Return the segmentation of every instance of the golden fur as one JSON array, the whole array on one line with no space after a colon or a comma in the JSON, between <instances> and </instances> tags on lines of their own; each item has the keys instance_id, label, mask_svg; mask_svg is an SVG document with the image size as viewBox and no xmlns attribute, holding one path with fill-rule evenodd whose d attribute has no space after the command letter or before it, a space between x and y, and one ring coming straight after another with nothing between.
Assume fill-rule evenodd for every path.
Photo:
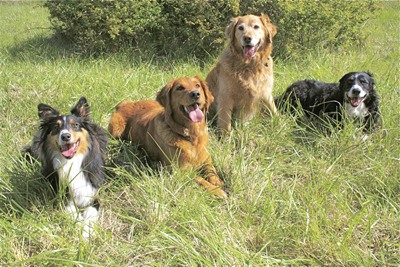
<instances>
[{"instance_id":1,"label":"golden fur","mask_svg":"<svg viewBox=\"0 0 400 267\"><path fill-rule=\"evenodd\" d=\"M268 110L271 115L277 113L272 94L273 82L273 61L271 57L272 45L272 38L277 32L276 28L270 21L269 17L265 15L259 16L249 15L233 18L226 29L225 34L229 41L227 45L222 52L217 63L213 67L207 76L206 80L216 100L212 105L209 112L211 116L218 114L217 124L219 128L228 132L231 130L231 120L235 117L246 121L252 118L258 108L261 101Z\"/></svg>"},{"instance_id":2,"label":"golden fur","mask_svg":"<svg viewBox=\"0 0 400 267\"><path fill-rule=\"evenodd\" d=\"M179 78L168 83L157 95L157 100L144 100L135 102L125 101L119 104L110 119L109 130L114 137L125 139L142 146L152 160L160 161L165 165L170 165L176 159L180 168L198 168L205 178L195 177L198 183L217 196L225 197L226 193L220 188L223 184L211 162L211 158L207 150L208 142L208 134L205 116L213 98L205 82L196 76L192 78Z\"/></svg>"}]
</instances>

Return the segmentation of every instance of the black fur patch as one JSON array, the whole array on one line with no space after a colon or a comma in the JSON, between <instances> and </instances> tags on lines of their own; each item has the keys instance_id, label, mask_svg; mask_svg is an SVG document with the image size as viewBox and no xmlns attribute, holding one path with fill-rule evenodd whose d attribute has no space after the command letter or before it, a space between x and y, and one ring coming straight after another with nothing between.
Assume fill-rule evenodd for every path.
<instances>
[{"instance_id":1,"label":"black fur patch","mask_svg":"<svg viewBox=\"0 0 400 267\"><path fill-rule=\"evenodd\" d=\"M293 114L298 108L302 108L306 116L319 116L326 115L340 122L343 118L343 107L348 100L346 96L347 92L351 89L353 85L357 83L359 87L363 89L367 94L363 102L368 111L366 115L358 119L363 125L365 130L370 130L378 124L379 116L379 98L375 90L375 82L371 74L366 72L350 72L343 76L338 83L327 83L314 80L304 80L298 81L289 86L282 95L275 99L275 103L280 111L288 112Z\"/></svg>"}]
</instances>

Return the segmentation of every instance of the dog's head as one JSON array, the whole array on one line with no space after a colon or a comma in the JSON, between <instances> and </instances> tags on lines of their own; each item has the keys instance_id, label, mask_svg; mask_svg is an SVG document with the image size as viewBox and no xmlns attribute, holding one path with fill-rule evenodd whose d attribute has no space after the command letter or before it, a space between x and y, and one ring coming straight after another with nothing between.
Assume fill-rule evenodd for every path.
<instances>
[{"instance_id":1,"label":"dog's head","mask_svg":"<svg viewBox=\"0 0 400 267\"><path fill-rule=\"evenodd\" d=\"M225 33L226 36L237 51L241 51L243 53L243 57L248 60L255 56L258 51L268 48L272 49L272 39L275 35L277 31L276 27L270 21L269 17L266 15L257 16L253 15L246 15L233 18L230 23L227 27Z\"/></svg>"},{"instance_id":2,"label":"dog's head","mask_svg":"<svg viewBox=\"0 0 400 267\"><path fill-rule=\"evenodd\" d=\"M51 150L52 153L59 152L64 158L69 159L73 158L78 153L82 154L86 152L89 145L90 137L86 126L90 119L89 116L89 106L85 97L81 97L75 106L71 110L71 115L60 115L58 110L46 104L38 104L38 114L41 121L42 138L47 144L47 148Z\"/></svg>"},{"instance_id":3,"label":"dog's head","mask_svg":"<svg viewBox=\"0 0 400 267\"><path fill-rule=\"evenodd\" d=\"M375 86L375 82L370 73L364 72L352 72L344 75L339 81L340 85L340 89L344 96L345 101L349 103L354 107L357 107L366 100L373 91Z\"/></svg>"},{"instance_id":4,"label":"dog's head","mask_svg":"<svg viewBox=\"0 0 400 267\"><path fill-rule=\"evenodd\" d=\"M165 107L166 115L173 117L175 121L185 123L183 124L192 123L198 123L203 121L210 105L213 101L213 97L205 81L197 76L193 77L187 77L175 79L167 84L158 94L156 100Z\"/></svg>"}]
</instances>

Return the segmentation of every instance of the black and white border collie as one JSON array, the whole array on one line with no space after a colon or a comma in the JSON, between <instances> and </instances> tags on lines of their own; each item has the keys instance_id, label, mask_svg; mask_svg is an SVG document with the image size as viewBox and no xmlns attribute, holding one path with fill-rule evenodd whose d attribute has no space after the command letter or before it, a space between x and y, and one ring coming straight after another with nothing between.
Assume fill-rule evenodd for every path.
<instances>
[{"instance_id":1,"label":"black and white border collie","mask_svg":"<svg viewBox=\"0 0 400 267\"><path fill-rule=\"evenodd\" d=\"M314 80L304 80L298 81L289 86L283 94L275 100L277 105L282 110L288 110L292 113L301 106L306 116L314 115L319 116L326 115L339 121L343 121L343 110L349 120L360 121L366 132L371 130L377 125L379 118L379 98L375 90L375 82L370 73L364 72L351 72L346 74L340 79L339 83L326 83Z\"/></svg>"},{"instance_id":2,"label":"black and white border collie","mask_svg":"<svg viewBox=\"0 0 400 267\"><path fill-rule=\"evenodd\" d=\"M90 236L92 232L94 223L97 221L99 213L99 205L96 198L96 194L100 185L103 183L105 176L103 168L104 164L103 155L105 151L107 143L107 136L105 131L99 126L91 122L89 114L89 106L85 97L81 97L77 103L71 110L71 114L67 115L60 115L59 111L48 105L44 104L38 104L38 113L40 120L40 128L38 132L34 137L32 145L24 150L40 161L42 165L42 172L50 181L56 193L61 188L67 188L68 202L66 206L66 211L83 223L83 230L82 235L86 238Z\"/></svg>"}]
</instances>

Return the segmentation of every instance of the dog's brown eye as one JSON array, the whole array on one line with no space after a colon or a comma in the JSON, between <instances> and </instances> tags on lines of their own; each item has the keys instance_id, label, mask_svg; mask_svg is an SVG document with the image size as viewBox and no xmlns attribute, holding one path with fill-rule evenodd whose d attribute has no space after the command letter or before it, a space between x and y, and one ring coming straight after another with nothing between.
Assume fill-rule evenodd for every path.
<instances>
[{"instance_id":1,"label":"dog's brown eye","mask_svg":"<svg viewBox=\"0 0 400 267\"><path fill-rule=\"evenodd\" d=\"M239 26L238 28L241 32L242 30L243 32L244 28L243 26Z\"/></svg>"},{"instance_id":2,"label":"dog's brown eye","mask_svg":"<svg viewBox=\"0 0 400 267\"><path fill-rule=\"evenodd\" d=\"M253 28L255 29L259 29L261 27L258 25L254 25Z\"/></svg>"},{"instance_id":3,"label":"dog's brown eye","mask_svg":"<svg viewBox=\"0 0 400 267\"><path fill-rule=\"evenodd\" d=\"M180 87L176 87L178 88L175 90L180 91L184 90L184 87L182 86L178 86Z\"/></svg>"},{"instance_id":4,"label":"dog's brown eye","mask_svg":"<svg viewBox=\"0 0 400 267\"><path fill-rule=\"evenodd\" d=\"M195 86L196 88L200 88L201 87L200 84L196 84Z\"/></svg>"}]
</instances>

